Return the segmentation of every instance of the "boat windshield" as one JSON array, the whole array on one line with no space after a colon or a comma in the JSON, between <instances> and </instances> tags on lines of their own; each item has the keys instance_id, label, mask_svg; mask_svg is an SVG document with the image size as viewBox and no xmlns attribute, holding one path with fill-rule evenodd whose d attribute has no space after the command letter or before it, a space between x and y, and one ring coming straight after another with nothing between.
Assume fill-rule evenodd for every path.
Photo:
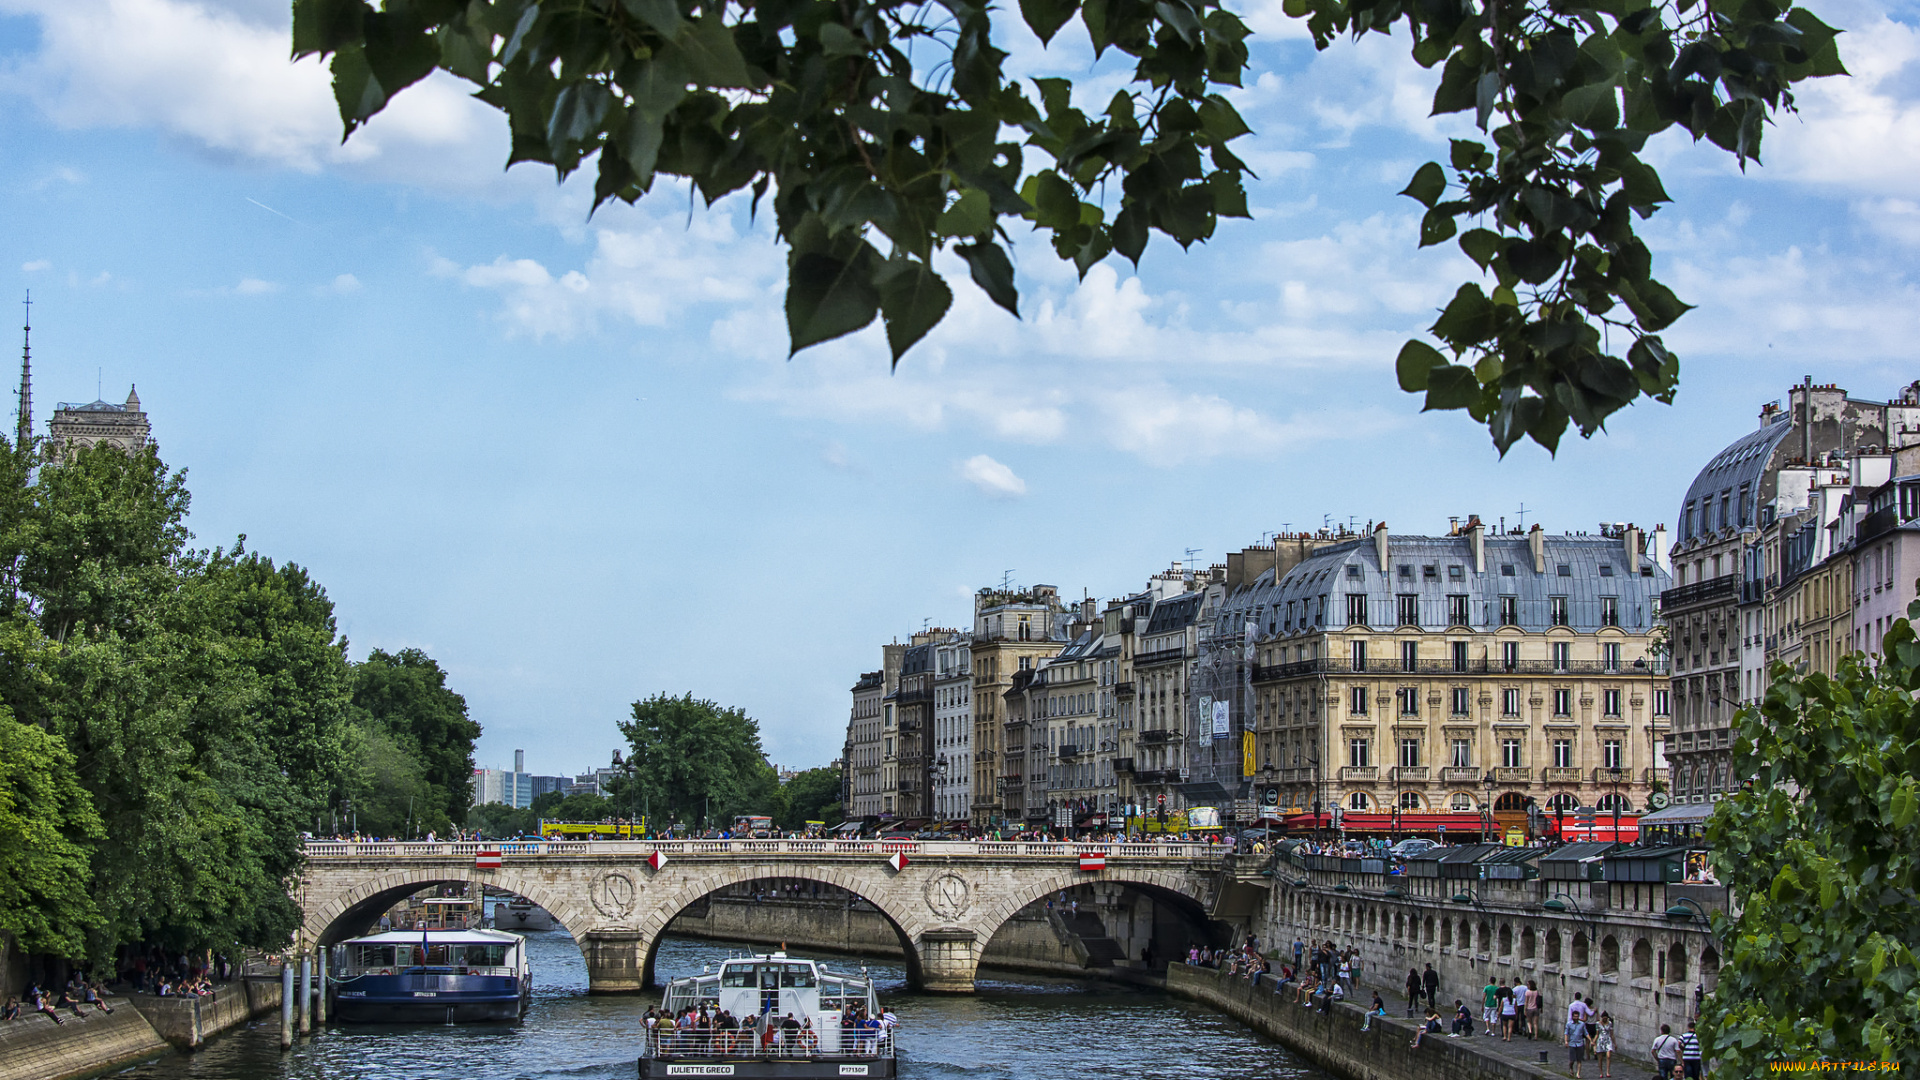
<instances>
[{"instance_id":1,"label":"boat windshield","mask_svg":"<svg viewBox=\"0 0 1920 1080\"><path fill-rule=\"evenodd\" d=\"M724 965L720 985L731 988L749 988L758 987L764 989L791 988L813 988L816 984L816 976L811 965L802 963L735 963Z\"/></svg>"},{"instance_id":2,"label":"boat windshield","mask_svg":"<svg viewBox=\"0 0 1920 1080\"><path fill-rule=\"evenodd\" d=\"M359 969L416 966L502 967L507 965L510 946L503 944L430 944L423 949L419 944L405 945L357 945L352 947L350 959L354 967Z\"/></svg>"}]
</instances>

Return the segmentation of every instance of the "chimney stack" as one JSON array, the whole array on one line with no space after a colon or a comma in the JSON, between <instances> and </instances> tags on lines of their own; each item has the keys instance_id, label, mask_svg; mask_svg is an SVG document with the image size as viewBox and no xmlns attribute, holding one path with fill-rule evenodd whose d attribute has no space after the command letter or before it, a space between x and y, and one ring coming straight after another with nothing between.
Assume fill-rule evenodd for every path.
<instances>
[{"instance_id":1,"label":"chimney stack","mask_svg":"<svg viewBox=\"0 0 1920 1080\"><path fill-rule=\"evenodd\" d=\"M1383 574L1389 574L1388 560L1389 556L1389 533L1387 524L1382 520L1374 529L1374 540L1379 567Z\"/></svg>"},{"instance_id":2,"label":"chimney stack","mask_svg":"<svg viewBox=\"0 0 1920 1080\"><path fill-rule=\"evenodd\" d=\"M1544 547L1544 533L1537 522L1530 530L1528 534L1529 547L1532 555L1535 573L1545 575L1546 569Z\"/></svg>"},{"instance_id":3,"label":"chimney stack","mask_svg":"<svg viewBox=\"0 0 1920 1080\"><path fill-rule=\"evenodd\" d=\"M1622 532L1624 542L1626 561L1629 574L1635 576L1639 575L1643 536L1642 532L1637 526L1630 524Z\"/></svg>"},{"instance_id":4,"label":"chimney stack","mask_svg":"<svg viewBox=\"0 0 1920 1080\"><path fill-rule=\"evenodd\" d=\"M1468 533L1476 574L1484 574L1486 570L1485 525L1476 515L1471 515L1468 522Z\"/></svg>"}]
</instances>

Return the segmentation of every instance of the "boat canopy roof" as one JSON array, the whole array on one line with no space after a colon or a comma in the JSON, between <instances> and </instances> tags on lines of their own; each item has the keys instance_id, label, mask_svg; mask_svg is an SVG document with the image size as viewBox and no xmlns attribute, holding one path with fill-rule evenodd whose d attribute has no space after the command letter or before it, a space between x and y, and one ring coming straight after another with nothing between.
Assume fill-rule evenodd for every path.
<instances>
[{"instance_id":1,"label":"boat canopy roof","mask_svg":"<svg viewBox=\"0 0 1920 1080\"><path fill-rule=\"evenodd\" d=\"M351 945L417 945L423 942L436 945L451 944L520 944L524 940L520 935L487 929L446 929L391 931L350 939L340 943Z\"/></svg>"}]
</instances>

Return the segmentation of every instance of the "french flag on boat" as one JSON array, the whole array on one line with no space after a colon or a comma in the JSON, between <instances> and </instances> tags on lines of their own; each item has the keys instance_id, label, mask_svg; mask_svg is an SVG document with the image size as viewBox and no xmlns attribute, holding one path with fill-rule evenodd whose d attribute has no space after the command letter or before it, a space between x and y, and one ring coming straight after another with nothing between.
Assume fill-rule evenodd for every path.
<instances>
[{"instance_id":1,"label":"french flag on boat","mask_svg":"<svg viewBox=\"0 0 1920 1080\"><path fill-rule=\"evenodd\" d=\"M502 863L502 853L498 850L482 850L475 853L475 868L480 869L499 869Z\"/></svg>"},{"instance_id":2,"label":"french flag on boat","mask_svg":"<svg viewBox=\"0 0 1920 1080\"><path fill-rule=\"evenodd\" d=\"M1099 871L1104 870L1106 863L1106 857L1105 853L1082 852L1079 856L1079 868L1083 871Z\"/></svg>"}]
</instances>

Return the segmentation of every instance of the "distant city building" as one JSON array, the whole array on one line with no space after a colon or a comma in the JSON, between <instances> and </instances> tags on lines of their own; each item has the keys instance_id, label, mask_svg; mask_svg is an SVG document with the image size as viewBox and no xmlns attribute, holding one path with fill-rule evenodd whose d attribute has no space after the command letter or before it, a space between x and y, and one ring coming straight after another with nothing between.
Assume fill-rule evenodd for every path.
<instances>
[{"instance_id":1,"label":"distant city building","mask_svg":"<svg viewBox=\"0 0 1920 1080\"><path fill-rule=\"evenodd\" d=\"M63 459L67 453L97 445L112 445L130 453L145 448L151 441L151 428L136 391L131 389L123 405L99 400L84 404L60 402L49 423L48 458L55 461Z\"/></svg>"},{"instance_id":2,"label":"distant city building","mask_svg":"<svg viewBox=\"0 0 1920 1080\"><path fill-rule=\"evenodd\" d=\"M514 770L478 768L474 770L474 805L501 803L514 808L528 808L538 796L551 792L569 794L582 787L575 778L563 776L537 775L526 772L524 750L515 750Z\"/></svg>"}]
</instances>

